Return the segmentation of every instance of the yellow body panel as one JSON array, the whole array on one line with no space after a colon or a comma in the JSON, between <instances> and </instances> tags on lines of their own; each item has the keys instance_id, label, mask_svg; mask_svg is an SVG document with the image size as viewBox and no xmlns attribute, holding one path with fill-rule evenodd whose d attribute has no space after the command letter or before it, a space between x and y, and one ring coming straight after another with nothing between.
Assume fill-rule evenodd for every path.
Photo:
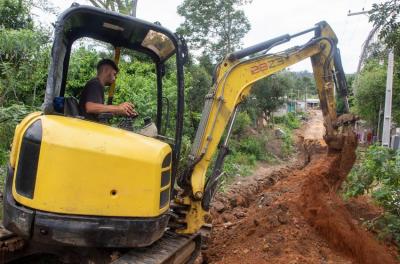
<instances>
[{"instance_id":1,"label":"yellow body panel","mask_svg":"<svg viewBox=\"0 0 400 264\"><path fill-rule=\"evenodd\" d=\"M15 168L16 164L17 157L20 143L20 139L22 138L23 134L29 124L30 125L32 122L32 120L37 120L34 118L36 118L42 114L41 112L35 112L28 115L28 116L24 118L24 121L17 125L15 129L14 136L12 144L12 146L10 154L10 163L11 167Z\"/></svg>"},{"instance_id":2,"label":"yellow body panel","mask_svg":"<svg viewBox=\"0 0 400 264\"><path fill-rule=\"evenodd\" d=\"M163 159L171 152L170 146L161 141L116 128L96 123L68 117L48 115L43 115L32 119L24 119L20 125L23 129L15 136L21 138L28 125L40 118L42 122L42 139L33 200L21 195L16 191L15 178L13 185L13 195L16 200L25 206L48 212L83 215L137 217L151 217L159 215L167 210L169 206L160 207L160 191L166 189L161 187L161 172L167 170L162 168ZM18 139L18 151L22 140Z\"/></svg>"}]
</instances>

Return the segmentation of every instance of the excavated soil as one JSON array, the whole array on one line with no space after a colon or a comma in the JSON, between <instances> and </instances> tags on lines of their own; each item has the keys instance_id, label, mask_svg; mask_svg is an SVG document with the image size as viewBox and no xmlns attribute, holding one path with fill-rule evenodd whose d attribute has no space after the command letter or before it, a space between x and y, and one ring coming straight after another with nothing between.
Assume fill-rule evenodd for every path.
<instances>
[{"instance_id":1,"label":"excavated soil","mask_svg":"<svg viewBox=\"0 0 400 264\"><path fill-rule=\"evenodd\" d=\"M213 218L213 230L203 254L203 263L233 264L238 263L350 263L396 263L396 253L390 247L377 241L373 235L364 229L361 225L363 219L379 215L382 211L365 201L349 202L345 204L337 194L338 190L355 161L356 137L352 132L346 137L342 151L328 153L326 145L322 139L323 131L322 118L320 114L315 114L301 134L304 148L298 157L284 165L272 168L262 165L252 177L238 182L226 193L217 195L211 211Z\"/></svg>"}]
</instances>

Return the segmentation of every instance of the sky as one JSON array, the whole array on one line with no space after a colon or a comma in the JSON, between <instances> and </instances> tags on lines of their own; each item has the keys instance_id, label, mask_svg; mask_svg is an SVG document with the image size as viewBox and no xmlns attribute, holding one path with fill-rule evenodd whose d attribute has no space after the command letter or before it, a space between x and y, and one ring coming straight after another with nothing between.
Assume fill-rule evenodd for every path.
<instances>
[{"instance_id":1,"label":"sky","mask_svg":"<svg viewBox=\"0 0 400 264\"><path fill-rule=\"evenodd\" d=\"M372 4L382 2L375 0L304 0L300 1L292 0L253 0L251 4L241 7L244 11L251 24L251 29L247 34L243 40L243 48L287 33L292 34L313 27L315 23L324 20L328 22L338 37L339 41L338 46L341 51L343 66L346 73L352 73L356 71L357 66L362 46L372 26L366 15L348 16L349 9L353 12L361 11L362 9L369 10ZM178 6L184 0L138 0L137 13L137 17L152 22L159 21L164 26L173 31L183 22L183 18L178 15L176 11ZM67 8L74 2L82 4L88 4L87 0L48 0L61 11ZM309 35L304 36L272 50L277 51L290 47L304 43L313 36L311 32ZM305 70L312 71L310 62L308 59L289 68L294 71L300 71ZM56 16L47 16L39 19L48 23L52 23L56 20Z\"/></svg>"}]
</instances>

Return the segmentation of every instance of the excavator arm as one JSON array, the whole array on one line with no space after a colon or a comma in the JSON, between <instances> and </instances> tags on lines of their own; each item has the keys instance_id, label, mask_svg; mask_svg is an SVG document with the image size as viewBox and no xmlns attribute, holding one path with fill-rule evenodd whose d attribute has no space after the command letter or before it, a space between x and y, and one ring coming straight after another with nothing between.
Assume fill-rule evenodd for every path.
<instances>
[{"instance_id":1,"label":"excavator arm","mask_svg":"<svg viewBox=\"0 0 400 264\"><path fill-rule=\"evenodd\" d=\"M217 66L214 77L214 83L206 97L201 119L191 151L189 158L189 165L177 181L184 191L176 200L178 204L186 206L187 210L183 216L184 227L177 231L183 233L195 233L202 227L207 219L209 207L218 185L218 180L222 174L223 161L228 152L227 144L239 104L248 96L254 83L260 79L265 78L305 59L311 58L314 75L326 128L325 138L330 149L340 149L342 141L338 127L336 109L335 88L344 99L347 111L348 111L346 82L340 59L339 51L336 45L338 41L335 34L326 22L320 22L314 27L294 35L284 35L237 52L230 54ZM275 54L267 54L268 50L293 38L311 31L315 31L315 36L308 42L301 46L297 46ZM211 176L206 179L206 172L218 147L219 151ZM220 142L227 127L227 132L224 142Z\"/></svg>"}]
</instances>

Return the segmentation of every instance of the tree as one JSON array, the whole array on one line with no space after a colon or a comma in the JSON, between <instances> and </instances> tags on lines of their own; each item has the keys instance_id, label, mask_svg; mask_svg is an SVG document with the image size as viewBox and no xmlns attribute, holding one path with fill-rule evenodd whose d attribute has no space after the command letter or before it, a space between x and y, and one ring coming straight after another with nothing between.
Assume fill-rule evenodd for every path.
<instances>
[{"instance_id":1,"label":"tree","mask_svg":"<svg viewBox=\"0 0 400 264\"><path fill-rule=\"evenodd\" d=\"M87 48L83 45L73 51L70 59L70 63L68 71L68 75L66 92L70 95L77 97L79 97L80 94L87 81L96 76L96 66L102 56L100 56L99 52L94 49L89 47ZM107 55L102 57L108 57Z\"/></svg>"},{"instance_id":2,"label":"tree","mask_svg":"<svg viewBox=\"0 0 400 264\"><path fill-rule=\"evenodd\" d=\"M49 60L49 49L48 47L49 39L47 30L42 28L39 29L34 27L30 13L29 2L13 0L0 0L0 66L0 106L10 105L14 103L25 103L34 105L40 101L41 97L38 93L44 94L44 89L38 89L45 85L47 73L47 68ZM3 19L6 16L11 19Z\"/></svg>"},{"instance_id":3,"label":"tree","mask_svg":"<svg viewBox=\"0 0 400 264\"><path fill-rule=\"evenodd\" d=\"M356 90L354 97L354 109L359 116L368 122L373 128L378 129L377 122L378 124L380 106L383 109L385 97L386 77L386 64L381 64L375 60L369 60L358 77L354 82L354 86ZM394 77L393 94L393 107L392 111L393 121L400 123L400 109L395 106L400 104L399 84L399 80L396 73Z\"/></svg>"},{"instance_id":4,"label":"tree","mask_svg":"<svg viewBox=\"0 0 400 264\"><path fill-rule=\"evenodd\" d=\"M234 0L185 0L182 4L178 6L178 14L184 17L185 21L178 28L177 32L183 35L192 49L201 49L202 52L209 55L213 62L220 59L227 54L234 51L237 48L241 47L241 40L250 29L250 24L243 11L236 8L252 1Z\"/></svg>"},{"instance_id":5,"label":"tree","mask_svg":"<svg viewBox=\"0 0 400 264\"><path fill-rule=\"evenodd\" d=\"M369 19L375 26L381 27L380 31L379 36L389 47L394 47L399 50L400 44L400 23L398 20L398 16L400 12L400 0L391 0L383 3L377 4L373 4L370 12Z\"/></svg>"},{"instance_id":6,"label":"tree","mask_svg":"<svg viewBox=\"0 0 400 264\"><path fill-rule=\"evenodd\" d=\"M191 111L200 113L204 105L204 99L212 84L211 77L206 71L205 67L194 65L189 68L189 70L192 79L191 83L191 87L189 88L188 95L189 106Z\"/></svg>"},{"instance_id":7,"label":"tree","mask_svg":"<svg viewBox=\"0 0 400 264\"><path fill-rule=\"evenodd\" d=\"M194 133L196 130L200 121L201 113L204 106L204 99L212 84L211 75L209 75L204 67L200 65L193 65L188 68L191 79L189 88L187 93L186 100L186 104L189 111L190 124L192 128L193 136L194 138Z\"/></svg>"},{"instance_id":8,"label":"tree","mask_svg":"<svg viewBox=\"0 0 400 264\"><path fill-rule=\"evenodd\" d=\"M118 12L126 15L130 15L136 17L136 14L137 0L89 0L94 6L105 9Z\"/></svg>"},{"instance_id":9,"label":"tree","mask_svg":"<svg viewBox=\"0 0 400 264\"><path fill-rule=\"evenodd\" d=\"M26 1L18 0L0 0L0 27L7 29L12 29L16 30L21 29L33 29L33 21L30 12L29 6Z\"/></svg>"},{"instance_id":10,"label":"tree","mask_svg":"<svg viewBox=\"0 0 400 264\"><path fill-rule=\"evenodd\" d=\"M282 105L285 101L285 94L294 89L294 81L287 72L282 72L267 78L265 78L255 83L252 90L255 96L256 102L256 107L258 110L258 116L262 116L263 114L268 117Z\"/></svg>"}]
</instances>

